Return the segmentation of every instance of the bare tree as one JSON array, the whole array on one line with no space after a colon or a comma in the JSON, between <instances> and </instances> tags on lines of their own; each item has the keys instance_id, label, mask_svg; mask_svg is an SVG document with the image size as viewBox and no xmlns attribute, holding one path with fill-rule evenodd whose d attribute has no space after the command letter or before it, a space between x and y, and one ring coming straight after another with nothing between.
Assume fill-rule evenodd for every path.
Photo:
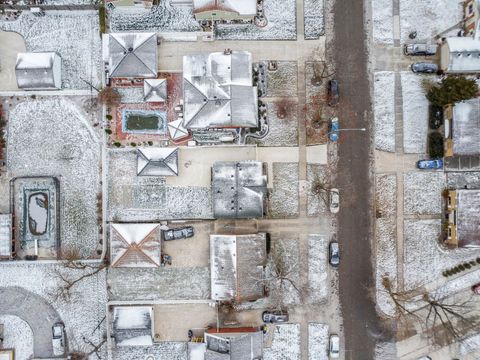
<instances>
[{"instance_id":1,"label":"bare tree","mask_svg":"<svg viewBox=\"0 0 480 360\"><path fill-rule=\"evenodd\" d=\"M277 111L277 117L281 119L287 118L294 114L296 110L296 103L288 97L284 97L279 100L279 101L275 103Z\"/></svg>"},{"instance_id":2,"label":"bare tree","mask_svg":"<svg viewBox=\"0 0 480 360\"><path fill-rule=\"evenodd\" d=\"M328 197L330 189L332 188L331 183L334 172L331 165L321 166L321 174L316 173L312 182L310 191L312 195L323 201L327 207L329 203L329 197Z\"/></svg>"},{"instance_id":3,"label":"bare tree","mask_svg":"<svg viewBox=\"0 0 480 360\"><path fill-rule=\"evenodd\" d=\"M319 86L323 84L323 80L327 78L329 78L335 75L335 71L329 69L329 65L324 61L314 61L312 64L313 71L313 75L311 79L311 84L315 86Z\"/></svg>"},{"instance_id":4,"label":"bare tree","mask_svg":"<svg viewBox=\"0 0 480 360\"><path fill-rule=\"evenodd\" d=\"M115 107L119 105L121 101L121 96L119 92L115 89L107 86L101 89L98 94L98 99L100 103L105 105L109 107Z\"/></svg>"},{"instance_id":5,"label":"bare tree","mask_svg":"<svg viewBox=\"0 0 480 360\"><path fill-rule=\"evenodd\" d=\"M91 356L95 354L97 359L101 359L100 351L102 347L103 347L107 340L106 336L104 335L101 341L97 344L93 343L93 342L85 337L82 338L84 344L83 347L87 346L89 349L85 351L79 350L74 350L69 353L69 360L87 360L91 358Z\"/></svg>"}]
</instances>

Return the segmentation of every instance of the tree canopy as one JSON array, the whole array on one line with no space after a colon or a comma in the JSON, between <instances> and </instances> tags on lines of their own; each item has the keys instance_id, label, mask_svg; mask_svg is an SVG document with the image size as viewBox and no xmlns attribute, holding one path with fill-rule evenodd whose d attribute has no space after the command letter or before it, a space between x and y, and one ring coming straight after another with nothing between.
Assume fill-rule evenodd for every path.
<instances>
[{"instance_id":1,"label":"tree canopy","mask_svg":"<svg viewBox=\"0 0 480 360\"><path fill-rule=\"evenodd\" d=\"M473 98L478 94L478 87L476 81L473 79L468 79L462 76L457 77L455 76L450 76L445 78L438 84L431 86L426 95L427 99L433 104L439 106L444 106L448 104L454 104L454 103Z\"/></svg>"}]
</instances>

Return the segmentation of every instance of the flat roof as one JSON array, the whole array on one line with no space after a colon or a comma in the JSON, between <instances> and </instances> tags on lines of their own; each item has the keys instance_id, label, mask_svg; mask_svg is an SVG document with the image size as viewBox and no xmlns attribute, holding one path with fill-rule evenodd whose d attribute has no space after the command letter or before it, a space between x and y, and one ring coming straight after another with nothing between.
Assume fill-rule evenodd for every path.
<instances>
[{"instance_id":1,"label":"flat roof","mask_svg":"<svg viewBox=\"0 0 480 360\"><path fill-rule=\"evenodd\" d=\"M456 214L457 230L457 239L459 247L480 247L480 190L461 189L456 190L457 196L457 210Z\"/></svg>"},{"instance_id":2,"label":"flat roof","mask_svg":"<svg viewBox=\"0 0 480 360\"><path fill-rule=\"evenodd\" d=\"M456 103L453 108L453 127L452 131L453 149L454 154L463 155L480 154L480 97Z\"/></svg>"}]
</instances>

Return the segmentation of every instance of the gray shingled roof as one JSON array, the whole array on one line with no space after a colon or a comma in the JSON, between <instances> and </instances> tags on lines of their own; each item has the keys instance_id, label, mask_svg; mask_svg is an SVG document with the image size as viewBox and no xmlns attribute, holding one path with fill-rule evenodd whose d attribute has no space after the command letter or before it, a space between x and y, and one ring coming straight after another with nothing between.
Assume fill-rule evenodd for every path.
<instances>
[{"instance_id":1,"label":"gray shingled roof","mask_svg":"<svg viewBox=\"0 0 480 360\"><path fill-rule=\"evenodd\" d=\"M137 151L137 176L178 176L178 148L139 148Z\"/></svg>"},{"instance_id":2,"label":"gray shingled roof","mask_svg":"<svg viewBox=\"0 0 480 360\"><path fill-rule=\"evenodd\" d=\"M61 89L61 59L58 53L54 52L29 52L27 53L19 53L16 60L15 73L18 87L22 89Z\"/></svg>"}]
</instances>

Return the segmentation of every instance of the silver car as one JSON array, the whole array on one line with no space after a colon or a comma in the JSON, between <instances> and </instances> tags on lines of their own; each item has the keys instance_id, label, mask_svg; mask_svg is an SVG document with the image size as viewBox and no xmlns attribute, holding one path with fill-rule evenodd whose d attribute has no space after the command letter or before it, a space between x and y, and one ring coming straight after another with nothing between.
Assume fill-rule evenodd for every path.
<instances>
[{"instance_id":1,"label":"silver car","mask_svg":"<svg viewBox=\"0 0 480 360\"><path fill-rule=\"evenodd\" d=\"M339 358L340 346L340 340L338 335L334 334L332 334L331 336L330 334L329 347L329 357L332 358Z\"/></svg>"},{"instance_id":2,"label":"silver car","mask_svg":"<svg viewBox=\"0 0 480 360\"><path fill-rule=\"evenodd\" d=\"M57 322L52 327L52 340L53 354L56 356L61 356L65 354L65 334L64 327L63 323Z\"/></svg>"},{"instance_id":3,"label":"silver car","mask_svg":"<svg viewBox=\"0 0 480 360\"><path fill-rule=\"evenodd\" d=\"M334 214L338 213L339 211L339 190L336 188L331 188L329 194L329 202L330 212Z\"/></svg>"},{"instance_id":4,"label":"silver car","mask_svg":"<svg viewBox=\"0 0 480 360\"><path fill-rule=\"evenodd\" d=\"M419 44L418 43L416 44L405 44L404 47L404 53L405 55L416 56L431 56L436 54L437 50L437 45L432 45L423 43Z\"/></svg>"},{"instance_id":5,"label":"silver car","mask_svg":"<svg viewBox=\"0 0 480 360\"><path fill-rule=\"evenodd\" d=\"M264 311L262 314L262 319L264 323L283 323L288 322L289 318L288 313L279 311Z\"/></svg>"}]
</instances>

